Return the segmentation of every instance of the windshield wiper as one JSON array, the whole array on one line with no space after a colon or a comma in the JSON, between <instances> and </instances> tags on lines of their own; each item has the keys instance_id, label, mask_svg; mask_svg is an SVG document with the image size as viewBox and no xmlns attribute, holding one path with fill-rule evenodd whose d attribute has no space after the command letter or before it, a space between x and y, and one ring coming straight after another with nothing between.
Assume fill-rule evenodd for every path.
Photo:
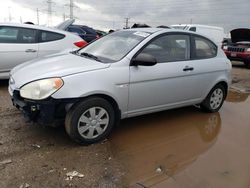
<instances>
[{"instance_id":1,"label":"windshield wiper","mask_svg":"<svg viewBox=\"0 0 250 188\"><path fill-rule=\"evenodd\" d=\"M102 62L98 57L94 55L89 53L84 52L79 55L83 56L88 57L97 61Z\"/></svg>"}]
</instances>

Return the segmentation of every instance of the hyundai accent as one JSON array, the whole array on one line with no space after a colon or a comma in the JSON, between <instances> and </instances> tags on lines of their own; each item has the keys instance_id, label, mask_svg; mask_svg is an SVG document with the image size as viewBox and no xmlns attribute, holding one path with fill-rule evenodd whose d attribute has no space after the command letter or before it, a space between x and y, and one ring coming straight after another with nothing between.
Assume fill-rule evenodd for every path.
<instances>
[{"instance_id":1,"label":"hyundai accent","mask_svg":"<svg viewBox=\"0 0 250 188\"><path fill-rule=\"evenodd\" d=\"M217 47L215 43L209 39L193 32L170 29L154 28L142 28L118 31L99 39L79 50L68 53L60 53L19 65L12 70L9 85L9 91L14 105L18 108L32 121L44 124L55 125L65 123L66 131L73 140L81 144L91 144L106 138L120 119L191 105L199 105L202 110L209 112L217 112L221 107L226 96L230 81L231 64L221 49Z\"/></svg>"}]
</instances>

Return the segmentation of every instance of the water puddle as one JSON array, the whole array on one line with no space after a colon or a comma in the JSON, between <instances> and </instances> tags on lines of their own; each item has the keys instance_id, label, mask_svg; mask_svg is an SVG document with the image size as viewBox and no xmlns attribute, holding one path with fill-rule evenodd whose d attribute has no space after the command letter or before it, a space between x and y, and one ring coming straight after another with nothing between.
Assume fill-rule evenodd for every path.
<instances>
[{"instance_id":1,"label":"water puddle","mask_svg":"<svg viewBox=\"0 0 250 188\"><path fill-rule=\"evenodd\" d=\"M228 94L226 101L229 102L237 103L239 102L243 102L247 100L247 99L250 94L250 93L245 93L239 92L235 90L231 90Z\"/></svg>"},{"instance_id":2,"label":"water puddle","mask_svg":"<svg viewBox=\"0 0 250 188\"><path fill-rule=\"evenodd\" d=\"M250 122L244 121L244 119L248 119L248 115L245 117L238 113L239 109L243 109L250 112L250 107L248 98L249 94L243 94L235 92L230 92L227 99L220 113L203 113L198 109L194 107L190 107L166 111L124 120L121 123L120 127L116 129L111 138L111 150L114 158L121 162L125 169L125 184L129 187L165 187L173 188L178 187L236 187L241 179L240 185L250 185L249 179L250 175L250 159L244 155L250 156L250 148L246 150L237 146L244 143L250 145ZM241 167L235 166L234 162L240 159L249 165L249 168L240 163ZM238 130L235 126L241 119L245 122L237 127L245 126L243 130ZM236 173L230 181L226 178L232 175L232 171ZM239 156L231 154L238 151ZM243 173L247 175L239 177ZM242 103L244 105L237 105Z\"/></svg>"},{"instance_id":3,"label":"water puddle","mask_svg":"<svg viewBox=\"0 0 250 188\"><path fill-rule=\"evenodd\" d=\"M123 121L121 127L113 135L111 142L114 156L120 160L126 167L127 173L126 173L129 186L142 186L149 187L165 180L184 169L195 161L200 155L208 150L216 141L216 137L220 131L221 121L219 113L209 114L200 113L195 107L189 107L191 108L180 109L172 111L168 111L130 119Z\"/></svg>"}]
</instances>

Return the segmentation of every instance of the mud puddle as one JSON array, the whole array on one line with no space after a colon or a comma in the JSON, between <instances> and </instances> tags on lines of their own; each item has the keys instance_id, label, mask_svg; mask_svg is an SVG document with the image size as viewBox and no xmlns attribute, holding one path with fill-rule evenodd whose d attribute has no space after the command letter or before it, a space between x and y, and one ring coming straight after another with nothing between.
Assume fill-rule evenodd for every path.
<instances>
[{"instance_id":1,"label":"mud puddle","mask_svg":"<svg viewBox=\"0 0 250 188\"><path fill-rule=\"evenodd\" d=\"M113 134L111 140L111 148L113 156L120 161L125 168L125 181L128 187L151 187L192 188L196 187L211 188L223 187L232 188L250 188L250 123L249 119L250 103L249 94L243 94L236 91L230 91L227 100L219 113L208 114L200 112L197 108L191 107L163 112L134 118L122 121L122 125Z\"/></svg>"}]
</instances>

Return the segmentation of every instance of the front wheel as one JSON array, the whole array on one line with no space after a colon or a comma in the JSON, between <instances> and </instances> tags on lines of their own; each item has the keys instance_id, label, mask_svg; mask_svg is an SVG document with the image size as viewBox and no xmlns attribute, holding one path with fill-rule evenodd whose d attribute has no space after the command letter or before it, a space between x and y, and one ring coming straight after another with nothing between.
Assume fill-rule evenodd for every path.
<instances>
[{"instance_id":1,"label":"front wheel","mask_svg":"<svg viewBox=\"0 0 250 188\"><path fill-rule=\"evenodd\" d=\"M220 84L218 84L211 90L204 101L200 104L201 109L207 112L218 112L221 107L222 106L226 96L226 90L224 86Z\"/></svg>"},{"instance_id":2,"label":"front wheel","mask_svg":"<svg viewBox=\"0 0 250 188\"><path fill-rule=\"evenodd\" d=\"M70 110L66 116L65 127L66 131L71 138L75 141L79 143L84 145L88 145L100 141L104 139L108 136L112 129L115 123L115 113L114 109L110 103L104 99L97 97L93 98L89 98L82 101L73 106Z\"/></svg>"}]
</instances>

